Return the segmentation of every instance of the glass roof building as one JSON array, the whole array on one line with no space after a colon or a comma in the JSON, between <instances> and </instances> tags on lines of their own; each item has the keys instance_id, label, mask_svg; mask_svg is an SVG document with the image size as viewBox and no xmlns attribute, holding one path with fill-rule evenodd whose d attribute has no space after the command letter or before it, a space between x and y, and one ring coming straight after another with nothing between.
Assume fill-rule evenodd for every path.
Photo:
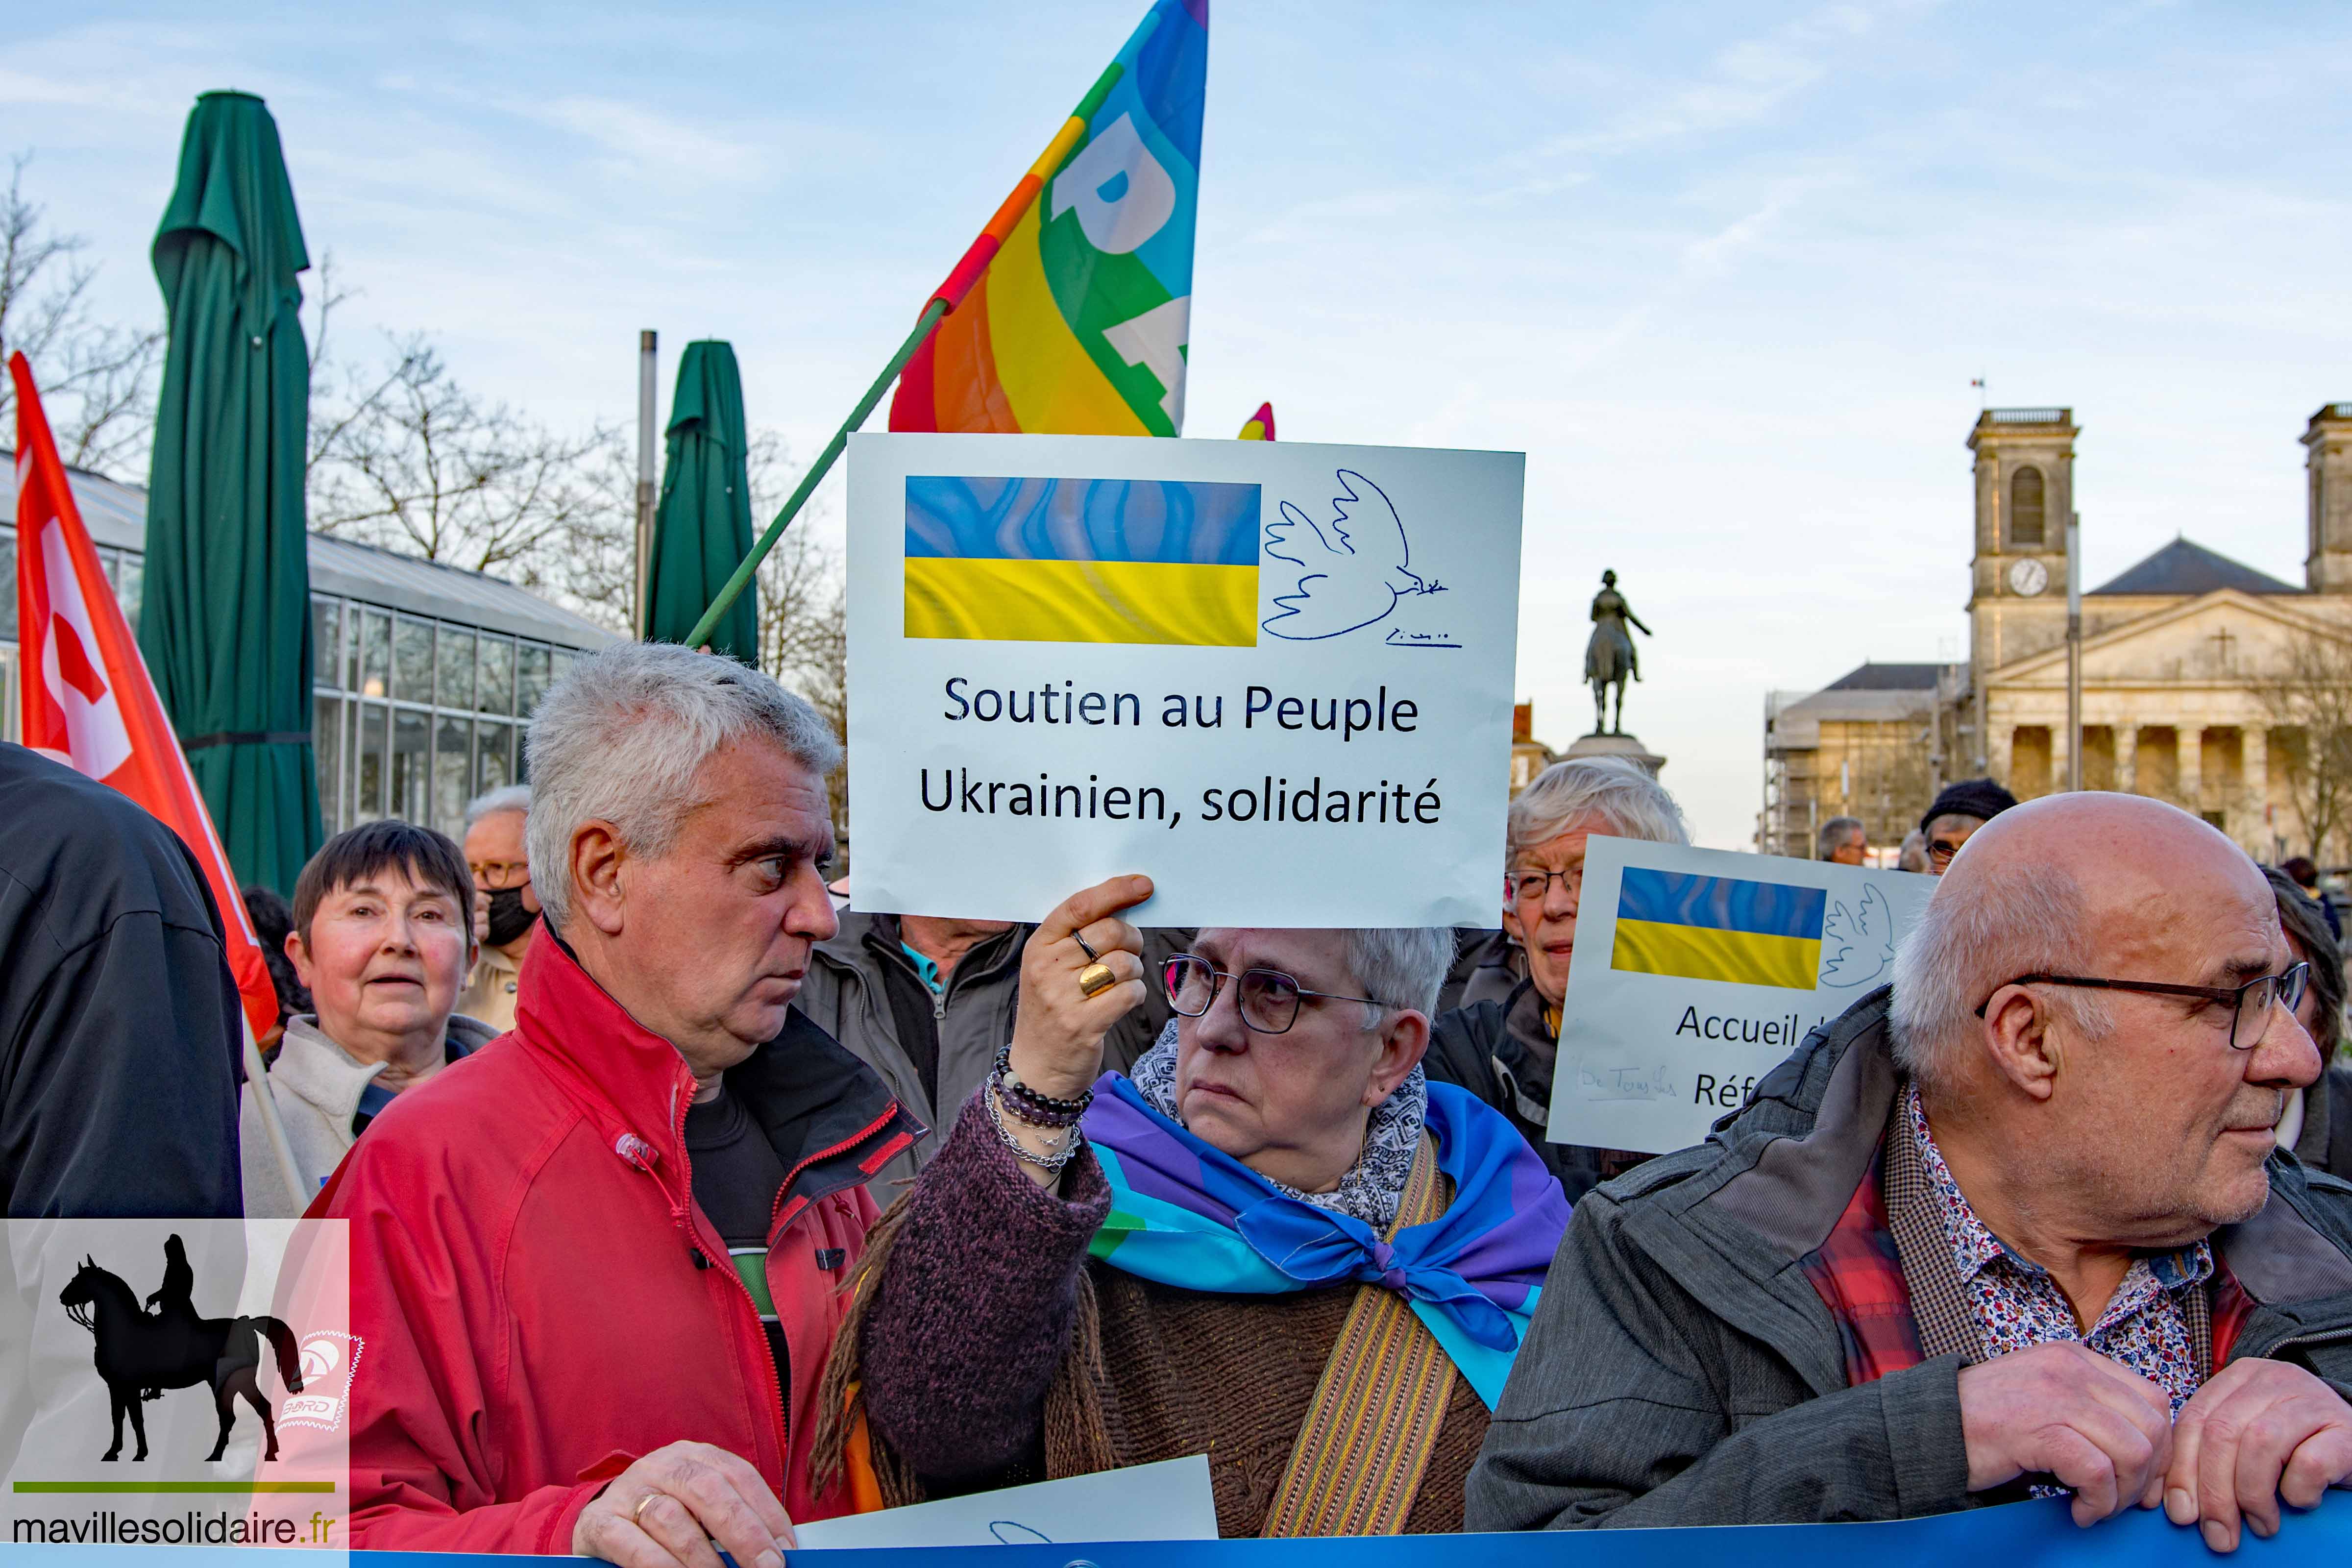
<instances>
[{"instance_id":1,"label":"glass roof building","mask_svg":"<svg viewBox=\"0 0 2352 1568\"><path fill-rule=\"evenodd\" d=\"M596 624L500 579L313 533L308 548L315 639L313 714L322 818L328 834L387 815L461 835L463 805L474 795L524 777L521 730L551 681L579 655L617 640ZM142 597L146 492L79 470L68 471L76 501L127 616L136 629ZM0 488L0 738L20 739L14 487Z\"/></svg>"}]
</instances>

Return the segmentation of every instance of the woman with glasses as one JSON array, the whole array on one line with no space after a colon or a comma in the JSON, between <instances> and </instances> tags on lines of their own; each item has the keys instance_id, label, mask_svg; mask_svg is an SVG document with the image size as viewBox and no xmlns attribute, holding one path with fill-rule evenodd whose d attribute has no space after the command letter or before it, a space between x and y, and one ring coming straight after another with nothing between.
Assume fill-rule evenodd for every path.
<instances>
[{"instance_id":1,"label":"woman with glasses","mask_svg":"<svg viewBox=\"0 0 2352 1568\"><path fill-rule=\"evenodd\" d=\"M1463 1005L1439 1016L1424 1068L1432 1080L1459 1085L1506 1115L1559 1180L1570 1201L1646 1157L1638 1153L1550 1143L1547 1137L1557 1044L1579 910L1587 843L1595 835L1686 845L1689 837L1678 805L1651 773L1622 758L1565 760L1548 768L1512 801L1507 816L1502 931L1488 946L1463 994Z\"/></svg>"},{"instance_id":2,"label":"woman with glasses","mask_svg":"<svg viewBox=\"0 0 2352 1568\"><path fill-rule=\"evenodd\" d=\"M2298 961L2308 965L2309 981L2294 1012L2318 1050L2323 1068L2320 1079L2308 1089L2290 1091L2278 1129L2279 1143L2293 1150L2303 1164L2342 1177L2352 1177L2352 1065L2341 1060L2346 986L2342 953L2322 910L2284 868L2265 868L2278 907L2282 928Z\"/></svg>"},{"instance_id":3,"label":"woman with glasses","mask_svg":"<svg viewBox=\"0 0 2352 1568\"><path fill-rule=\"evenodd\" d=\"M1462 1528L1463 1488L1568 1217L1564 1197L1511 1125L1472 1096L1421 1072L1433 1001L1454 950L1448 930L1212 930L1146 976L1140 934L1119 915L1150 895L1148 879L1120 878L1072 897L1038 926L1024 947L1020 1011L1003 1053L908 1197L868 1238L822 1406L843 1419L817 1440L819 1470L842 1463L867 1502L887 1505L1208 1453L1221 1534L1238 1536L1452 1531ZM1104 1034L1148 994L1160 987L1178 1017L1129 1076L1099 1073Z\"/></svg>"}]
</instances>

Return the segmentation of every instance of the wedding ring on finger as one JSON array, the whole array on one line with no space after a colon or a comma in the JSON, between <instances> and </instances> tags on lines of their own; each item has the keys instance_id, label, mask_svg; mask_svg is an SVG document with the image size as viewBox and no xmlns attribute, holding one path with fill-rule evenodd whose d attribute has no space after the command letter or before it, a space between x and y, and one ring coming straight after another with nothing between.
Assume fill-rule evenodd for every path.
<instances>
[{"instance_id":1,"label":"wedding ring on finger","mask_svg":"<svg viewBox=\"0 0 2352 1568\"><path fill-rule=\"evenodd\" d=\"M1078 972L1077 982L1081 992L1087 998L1092 998L1118 984L1118 977L1108 964L1096 961Z\"/></svg>"},{"instance_id":2,"label":"wedding ring on finger","mask_svg":"<svg viewBox=\"0 0 2352 1568\"><path fill-rule=\"evenodd\" d=\"M665 1494L657 1490L648 1490L638 1501L632 1510L631 1518L633 1524L643 1530L643 1516L647 1507L653 1502Z\"/></svg>"}]
</instances>

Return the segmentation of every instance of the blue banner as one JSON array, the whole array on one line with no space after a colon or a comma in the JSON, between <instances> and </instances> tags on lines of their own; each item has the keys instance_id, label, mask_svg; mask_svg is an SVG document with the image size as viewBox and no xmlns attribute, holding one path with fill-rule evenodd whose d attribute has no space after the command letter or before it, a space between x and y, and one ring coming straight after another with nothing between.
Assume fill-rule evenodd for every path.
<instances>
[{"instance_id":1,"label":"blue banner","mask_svg":"<svg viewBox=\"0 0 2352 1568\"><path fill-rule=\"evenodd\" d=\"M2352 1497L2332 1490L2321 1507L2308 1515L2287 1511L2280 1535L2267 1542L2246 1532L2234 1560L2215 1558L2193 1528L2172 1527L2159 1511L2134 1511L2086 1530L2074 1527L2065 1500L2051 1500L1897 1522L1548 1532L1510 1536L1472 1535L1224 1542L1082 1543L946 1548L897 1552L794 1552L790 1568L865 1568L868 1559L909 1558L908 1568L1687 1568L1706 1559L1746 1568L1875 1568L1932 1563L1999 1563L2001 1568L2179 1568L2232 1561L2258 1567L2352 1563ZM160 1559L152 1547L16 1546L0 1552L0 1562L32 1568L313 1568L332 1560L358 1568L512 1568L517 1559L494 1555L183 1547Z\"/></svg>"}]
</instances>

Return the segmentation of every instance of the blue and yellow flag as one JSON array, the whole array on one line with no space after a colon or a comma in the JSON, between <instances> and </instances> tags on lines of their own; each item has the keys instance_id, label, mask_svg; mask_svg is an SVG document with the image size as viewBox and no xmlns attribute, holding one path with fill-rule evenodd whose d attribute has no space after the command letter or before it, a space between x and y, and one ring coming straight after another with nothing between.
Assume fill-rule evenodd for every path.
<instances>
[{"instance_id":1,"label":"blue and yellow flag","mask_svg":"<svg viewBox=\"0 0 2352 1568\"><path fill-rule=\"evenodd\" d=\"M1615 970L1811 991L1817 984L1827 896L1821 889L1630 868L1622 874L1612 967Z\"/></svg>"},{"instance_id":2,"label":"blue and yellow flag","mask_svg":"<svg viewBox=\"0 0 2352 1568\"><path fill-rule=\"evenodd\" d=\"M906 481L904 636L925 638L1255 647L1257 639L1261 490L1256 484L1198 481L910 476Z\"/></svg>"}]
</instances>

